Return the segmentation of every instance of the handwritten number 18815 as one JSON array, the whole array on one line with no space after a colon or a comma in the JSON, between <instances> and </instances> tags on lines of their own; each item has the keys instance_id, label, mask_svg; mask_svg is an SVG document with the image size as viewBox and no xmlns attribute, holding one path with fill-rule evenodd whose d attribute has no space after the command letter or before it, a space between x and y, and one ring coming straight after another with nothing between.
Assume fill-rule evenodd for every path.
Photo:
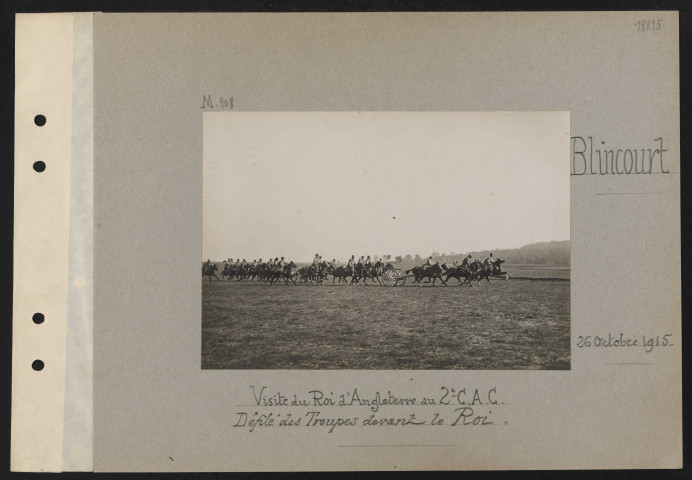
<instances>
[{"instance_id":1,"label":"handwritten number 18815","mask_svg":"<svg viewBox=\"0 0 692 480\"><path fill-rule=\"evenodd\" d=\"M635 23L636 31L644 32L649 31L656 31L661 30L662 24L662 19L652 19L648 20L640 20Z\"/></svg>"}]
</instances>

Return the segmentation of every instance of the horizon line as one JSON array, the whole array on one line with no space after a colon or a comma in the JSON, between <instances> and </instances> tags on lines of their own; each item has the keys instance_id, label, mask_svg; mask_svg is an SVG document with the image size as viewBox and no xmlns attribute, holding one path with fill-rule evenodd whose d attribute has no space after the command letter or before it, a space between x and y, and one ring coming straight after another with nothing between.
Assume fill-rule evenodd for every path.
<instances>
[{"instance_id":1,"label":"horizon line","mask_svg":"<svg viewBox=\"0 0 692 480\"><path fill-rule=\"evenodd\" d=\"M498 247L486 249L476 249L470 250L463 252L441 253L432 257L450 257L463 256L470 253L483 252L492 252L506 250L518 250L522 248L534 245L561 242L569 242L572 240L568 238L568 239L534 242L522 245L518 247ZM393 259L397 256L405 257L407 254L414 258L417 254L422 259L426 259L431 254L423 255L417 253L413 254L406 253L397 255L392 254L389 261L394 261ZM312 259L304 260L300 259L298 260L289 258L285 260L301 263L312 263ZM213 262L224 262L225 258L220 260L213 260ZM349 260L343 261L337 259L337 263L345 263ZM377 258L382 257L390 254L382 254L377 256ZM276 258L275 256L270 256L266 259L271 259ZM250 262L257 259L248 259L244 259ZM324 261L331 261L325 258L323 258ZM359 255L355 255L356 259L360 257ZM281 258L280 254L277 258Z\"/></svg>"}]
</instances>

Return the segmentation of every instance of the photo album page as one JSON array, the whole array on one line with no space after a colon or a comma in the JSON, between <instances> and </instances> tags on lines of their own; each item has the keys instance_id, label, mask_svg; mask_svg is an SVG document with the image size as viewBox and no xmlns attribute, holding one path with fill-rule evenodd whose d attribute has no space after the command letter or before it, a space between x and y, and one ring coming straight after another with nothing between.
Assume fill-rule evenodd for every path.
<instances>
[{"instance_id":1,"label":"photo album page","mask_svg":"<svg viewBox=\"0 0 692 480\"><path fill-rule=\"evenodd\" d=\"M80 13L16 15L15 202L11 465L13 471L85 471L108 472L609 469L682 468L680 137L678 12L626 12L443 13Z\"/></svg>"}]
</instances>

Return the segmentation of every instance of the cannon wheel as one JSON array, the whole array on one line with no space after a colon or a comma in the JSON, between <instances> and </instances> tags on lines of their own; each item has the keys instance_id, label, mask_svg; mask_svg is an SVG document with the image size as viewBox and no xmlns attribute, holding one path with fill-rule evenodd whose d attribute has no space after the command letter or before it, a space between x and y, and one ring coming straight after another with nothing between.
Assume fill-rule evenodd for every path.
<instances>
[{"instance_id":1,"label":"cannon wheel","mask_svg":"<svg viewBox=\"0 0 692 480\"><path fill-rule=\"evenodd\" d=\"M398 277L397 272L395 269L389 269L391 270L386 270L383 274L383 281L385 285L390 286L396 286L398 281Z\"/></svg>"},{"instance_id":2,"label":"cannon wheel","mask_svg":"<svg viewBox=\"0 0 692 480\"><path fill-rule=\"evenodd\" d=\"M396 269L397 279L397 286L402 286L405 284L408 277L405 271L404 271L400 269Z\"/></svg>"}]
</instances>

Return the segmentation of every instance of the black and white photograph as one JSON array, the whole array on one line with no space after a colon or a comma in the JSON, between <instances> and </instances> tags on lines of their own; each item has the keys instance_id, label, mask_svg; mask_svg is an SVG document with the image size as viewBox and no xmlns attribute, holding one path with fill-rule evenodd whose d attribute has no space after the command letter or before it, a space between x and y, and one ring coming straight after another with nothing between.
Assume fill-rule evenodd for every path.
<instances>
[{"instance_id":1,"label":"black and white photograph","mask_svg":"<svg viewBox=\"0 0 692 480\"><path fill-rule=\"evenodd\" d=\"M201 369L500 370L570 370L570 139L569 112L223 112L203 113L202 330Z\"/></svg>"}]
</instances>

